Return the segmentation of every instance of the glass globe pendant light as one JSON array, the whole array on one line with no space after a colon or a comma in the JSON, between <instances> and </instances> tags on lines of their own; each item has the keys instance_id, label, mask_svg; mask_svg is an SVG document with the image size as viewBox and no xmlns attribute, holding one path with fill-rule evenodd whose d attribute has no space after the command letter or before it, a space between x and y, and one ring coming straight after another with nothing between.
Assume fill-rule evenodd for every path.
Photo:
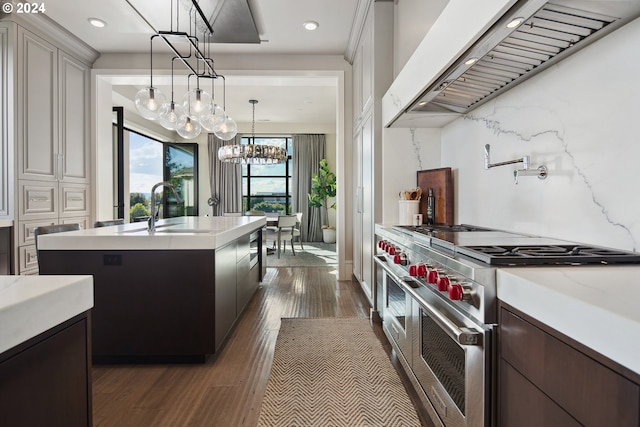
<instances>
[{"instance_id":1,"label":"glass globe pendant light","mask_svg":"<svg viewBox=\"0 0 640 427\"><path fill-rule=\"evenodd\" d=\"M220 124L225 120L226 116L222 107L212 101L207 107L204 112L200 117L199 120L203 128L204 129L210 132L214 132L216 126Z\"/></svg>"},{"instance_id":2,"label":"glass globe pendant light","mask_svg":"<svg viewBox=\"0 0 640 427\"><path fill-rule=\"evenodd\" d=\"M205 113L206 110L212 101L211 95L198 87L196 87L188 92L184 95L182 104L183 110L189 114L192 119L199 120L200 116Z\"/></svg>"},{"instance_id":3,"label":"glass globe pendant light","mask_svg":"<svg viewBox=\"0 0 640 427\"><path fill-rule=\"evenodd\" d=\"M159 115L159 110L166 100L164 94L153 86L153 59L152 42L151 40L150 59L150 86L142 89L136 93L134 100L135 106L139 113L145 118L151 120L157 120Z\"/></svg>"},{"instance_id":4,"label":"glass globe pendant light","mask_svg":"<svg viewBox=\"0 0 640 427\"><path fill-rule=\"evenodd\" d=\"M178 122L180 118L184 113L181 105L174 102L174 73L173 62L172 60L171 79L171 102L165 102L161 107L159 112L158 119L159 123L165 128L169 130L177 130Z\"/></svg>"},{"instance_id":5,"label":"glass globe pendant light","mask_svg":"<svg viewBox=\"0 0 640 427\"><path fill-rule=\"evenodd\" d=\"M178 126L178 121L184 114L183 110L181 105L173 101L167 102L161 107L159 114L158 120L161 125L165 128L169 130L176 130Z\"/></svg>"},{"instance_id":6,"label":"glass globe pendant light","mask_svg":"<svg viewBox=\"0 0 640 427\"><path fill-rule=\"evenodd\" d=\"M134 100L136 108L143 117L150 120L157 120L161 106L165 103L165 96L157 88L150 86L140 90L136 95Z\"/></svg>"},{"instance_id":7,"label":"glass globe pendant light","mask_svg":"<svg viewBox=\"0 0 640 427\"><path fill-rule=\"evenodd\" d=\"M213 132L219 139L227 141L233 138L237 135L237 124L232 118L225 114L224 119L220 122L214 126Z\"/></svg>"},{"instance_id":8,"label":"glass globe pendant light","mask_svg":"<svg viewBox=\"0 0 640 427\"><path fill-rule=\"evenodd\" d=\"M194 120L189 116L185 114L179 119L176 131L179 135L186 139L192 139L197 137L201 132L201 127L200 123L196 120Z\"/></svg>"}]
</instances>

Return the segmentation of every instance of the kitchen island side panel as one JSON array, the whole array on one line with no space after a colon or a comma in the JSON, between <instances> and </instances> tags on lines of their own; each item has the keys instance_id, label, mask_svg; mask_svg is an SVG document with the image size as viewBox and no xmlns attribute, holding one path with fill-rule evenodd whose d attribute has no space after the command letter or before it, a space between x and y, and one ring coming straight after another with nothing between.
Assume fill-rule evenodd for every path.
<instances>
[{"instance_id":1,"label":"kitchen island side panel","mask_svg":"<svg viewBox=\"0 0 640 427\"><path fill-rule=\"evenodd\" d=\"M93 362L158 361L174 359L178 361L202 361L216 350L215 269L215 254L214 250L110 251L40 251L39 260L41 274L89 274L94 276L94 304L92 322ZM219 286L231 286L227 282Z\"/></svg>"}]
</instances>

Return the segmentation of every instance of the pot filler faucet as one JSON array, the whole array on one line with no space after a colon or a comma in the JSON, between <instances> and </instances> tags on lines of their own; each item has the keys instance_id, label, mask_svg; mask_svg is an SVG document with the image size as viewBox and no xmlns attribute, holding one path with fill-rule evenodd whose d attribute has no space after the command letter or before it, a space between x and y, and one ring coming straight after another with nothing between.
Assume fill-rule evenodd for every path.
<instances>
[{"instance_id":1,"label":"pot filler faucet","mask_svg":"<svg viewBox=\"0 0 640 427\"><path fill-rule=\"evenodd\" d=\"M148 222L148 233L153 234L156 228L155 225L156 220L155 211L156 200L155 193L157 187L162 186L166 187L172 190L176 198L178 203L181 203L181 200L178 194L173 185L167 182L160 182L155 184L152 188L151 193L151 215Z\"/></svg>"},{"instance_id":2,"label":"pot filler faucet","mask_svg":"<svg viewBox=\"0 0 640 427\"><path fill-rule=\"evenodd\" d=\"M486 144L484 147L485 153L484 159L485 163L485 169L489 169L493 167L508 165L523 162L523 169L517 169L513 171L515 184L518 184L518 180L519 176L538 176L539 179L546 179L548 172L546 166L542 165L535 169L529 169L530 163L529 156L523 156L522 158L496 163L490 163L490 144Z\"/></svg>"}]
</instances>

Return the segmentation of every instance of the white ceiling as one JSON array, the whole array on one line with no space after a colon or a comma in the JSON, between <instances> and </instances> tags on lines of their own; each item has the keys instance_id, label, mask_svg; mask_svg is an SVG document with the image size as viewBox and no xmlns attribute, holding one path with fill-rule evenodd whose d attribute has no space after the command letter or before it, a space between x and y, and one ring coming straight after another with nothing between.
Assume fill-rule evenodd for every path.
<instances>
[{"instance_id":1,"label":"white ceiling","mask_svg":"<svg viewBox=\"0 0 640 427\"><path fill-rule=\"evenodd\" d=\"M256 44L228 43L214 43L210 45L211 56L215 58L215 54L327 54L344 56L347 51L358 8L369 0L247 0L262 43ZM171 30L171 0L47 0L46 7L48 16L101 53L149 53L149 40L153 33L149 24L160 30ZM334 123L336 114L336 93L333 81L326 78L265 78L230 76L226 75L227 89L227 110L237 122L251 121L251 106L248 99L259 99L256 108L256 121L299 123ZM200 0L199 4L206 14L216 8L218 2L239 0ZM92 17L102 19L108 24L105 28L99 29L90 25L87 20ZM310 20L318 22L320 27L314 32L304 31L302 23ZM135 87L121 87L115 89L121 94L135 92ZM187 90L176 86L175 92L178 99ZM160 83L159 87L169 96L171 88ZM137 14L132 5L144 15L144 20ZM206 81L204 88L211 85ZM183 25L180 30L187 30ZM191 3L184 0L180 3Z\"/></svg>"}]
</instances>

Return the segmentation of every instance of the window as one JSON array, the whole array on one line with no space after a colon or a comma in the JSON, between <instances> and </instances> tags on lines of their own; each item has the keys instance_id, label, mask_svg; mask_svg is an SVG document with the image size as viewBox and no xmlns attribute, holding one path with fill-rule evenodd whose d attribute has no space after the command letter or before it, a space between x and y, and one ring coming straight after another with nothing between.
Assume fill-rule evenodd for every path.
<instances>
[{"instance_id":1,"label":"window","mask_svg":"<svg viewBox=\"0 0 640 427\"><path fill-rule=\"evenodd\" d=\"M198 147L196 143L165 143L125 128L123 138L129 144L121 144L121 150L126 150L128 155L128 164L123 164L122 170L118 171L118 181L123 182L128 181L128 185L118 186L119 190L123 192L122 200L128 200L128 211L124 216L129 218L130 222L145 220L151 214L150 199L150 191L156 183L164 181L171 183L179 194L181 202L177 201L172 191L160 187L156 189L156 199L159 203L155 210L158 215L165 218L180 216L198 216L198 202L197 169Z\"/></svg>"},{"instance_id":2,"label":"window","mask_svg":"<svg viewBox=\"0 0 640 427\"><path fill-rule=\"evenodd\" d=\"M291 158L292 142L292 137L255 137L255 144L261 144L274 145L285 148L288 154L288 162L272 165L242 165L243 211L256 210L270 212L291 213L291 180L292 162ZM241 144L248 144L251 137L242 137Z\"/></svg>"}]
</instances>

